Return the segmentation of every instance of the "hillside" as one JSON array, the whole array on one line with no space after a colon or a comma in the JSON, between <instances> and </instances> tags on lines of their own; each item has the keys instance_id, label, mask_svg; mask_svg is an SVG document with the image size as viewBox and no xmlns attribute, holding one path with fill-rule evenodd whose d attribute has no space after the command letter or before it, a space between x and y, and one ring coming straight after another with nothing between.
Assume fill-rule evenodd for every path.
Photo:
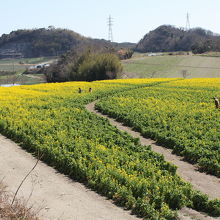
<instances>
[{"instance_id":1,"label":"hillside","mask_svg":"<svg viewBox=\"0 0 220 220\"><path fill-rule=\"evenodd\" d=\"M183 71L186 71L187 75L186 78L215 77L219 77L220 67L220 58L218 57L199 56L197 55L191 56L193 55L178 55L148 56L144 56L140 54L135 54L133 58L129 60L123 61L123 68L124 74L119 77L126 78L136 78L141 77L139 78L160 77L183 77Z\"/></svg>"},{"instance_id":2,"label":"hillside","mask_svg":"<svg viewBox=\"0 0 220 220\"><path fill-rule=\"evenodd\" d=\"M22 30L13 31L9 34L3 34L0 39L0 57L8 57L12 56L17 57L29 57L50 56L55 56L63 53L71 48L75 45L77 45L85 39L84 37L72 31L63 29L47 28L49 29L41 28L40 29Z\"/></svg>"},{"instance_id":3,"label":"hillside","mask_svg":"<svg viewBox=\"0 0 220 220\"><path fill-rule=\"evenodd\" d=\"M108 41L101 39L97 39L87 38L71 30L51 27L46 28L34 29L29 29L13 31L9 34L3 34L0 38L0 58L26 58L48 56L57 56L62 54L75 47L90 45L97 47L107 47L111 48L130 47L134 47L134 44L128 43L124 43L120 44L116 43L111 43Z\"/></svg>"},{"instance_id":4,"label":"hillside","mask_svg":"<svg viewBox=\"0 0 220 220\"><path fill-rule=\"evenodd\" d=\"M196 28L186 31L181 28L177 28L173 26L169 25L162 25L147 34L140 40L136 46L135 50L139 52L157 52L180 51L190 51L193 49L198 53L202 53L210 50L219 51L220 49L220 37L212 32L201 28Z\"/></svg>"}]
</instances>

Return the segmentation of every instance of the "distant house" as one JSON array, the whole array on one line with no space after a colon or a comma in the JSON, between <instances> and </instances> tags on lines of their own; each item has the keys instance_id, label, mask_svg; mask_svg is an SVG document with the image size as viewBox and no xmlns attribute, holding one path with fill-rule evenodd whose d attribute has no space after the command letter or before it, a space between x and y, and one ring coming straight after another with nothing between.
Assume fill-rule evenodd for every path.
<instances>
[{"instance_id":1,"label":"distant house","mask_svg":"<svg viewBox=\"0 0 220 220\"><path fill-rule=\"evenodd\" d=\"M156 56L156 53L149 53L148 56Z\"/></svg>"},{"instance_id":2,"label":"distant house","mask_svg":"<svg viewBox=\"0 0 220 220\"><path fill-rule=\"evenodd\" d=\"M164 54L161 53L148 53L147 56L160 56Z\"/></svg>"},{"instance_id":3,"label":"distant house","mask_svg":"<svg viewBox=\"0 0 220 220\"><path fill-rule=\"evenodd\" d=\"M37 69L46 68L50 66L50 64L48 63L44 63L42 64L38 64L34 66L30 66L29 69L29 70L33 70Z\"/></svg>"},{"instance_id":4,"label":"distant house","mask_svg":"<svg viewBox=\"0 0 220 220\"><path fill-rule=\"evenodd\" d=\"M49 67L50 65L51 64L48 63L44 64L44 67Z\"/></svg>"}]
</instances>

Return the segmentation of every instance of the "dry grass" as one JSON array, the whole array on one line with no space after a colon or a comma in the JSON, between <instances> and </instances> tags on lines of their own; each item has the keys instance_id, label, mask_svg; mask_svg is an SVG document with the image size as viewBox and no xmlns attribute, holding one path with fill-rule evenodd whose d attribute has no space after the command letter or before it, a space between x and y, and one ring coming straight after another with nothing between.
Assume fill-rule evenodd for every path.
<instances>
[{"instance_id":1,"label":"dry grass","mask_svg":"<svg viewBox=\"0 0 220 220\"><path fill-rule=\"evenodd\" d=\"M167 55L161 56L155 56L149 57L145 55L144 57L138 57L126 60L121 63L123 63L124 71L129 78L151 78L153 73L155 78L176 78L183 77L181 71L186 70L188 74L187 78L208 78L219 77L220 67L220 54L219 57L197 56L184 55L172 56Z\"/></svg>"},{"instance_id":2,"label":"dry grass","mask_svg":"<svg viewBox=\"0 0 220 220\"><path fill-rule=\"evenodd\" d=\"M37 218L37 214L33 209L33 207L28 207L25 201L23 200L16 199L12 206L11 203L11 202L13 198L13 195L8 192L5 185L1 182L0 183L0 220L39 220L38 216Z\"/></svg>"}]
</instances>

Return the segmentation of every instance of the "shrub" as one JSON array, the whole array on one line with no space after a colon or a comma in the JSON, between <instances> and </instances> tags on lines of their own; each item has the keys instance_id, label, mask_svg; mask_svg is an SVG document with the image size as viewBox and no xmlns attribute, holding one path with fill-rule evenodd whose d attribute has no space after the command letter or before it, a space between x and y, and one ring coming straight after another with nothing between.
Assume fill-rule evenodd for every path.
<instances>
[{"instance_id":1,"label":"shrub","mask_svg":"<svg viewBox=\"0 0 220 220\"><path fill-rule=\"evenodd\" d=\"M89 81L109 79L115 79L118 73L122 72L122 66L119 59L116 55L109 53L95 53L88 50L86 52L80 53L76 53L72 55L64 57L58 64L49 69L46 74L48 82L55 82L76 81Z\"/></svg>"},{"instance_id":2,"label":"shrub","mask_svg":"<svg viewBox=\"0 0 220 220\"><path fill-rule=\"evenodd\" d=\"M91 81L98 80L111 79L115 79L117 75L118 72L119 74L122 70L122 66L117 56L109 53L105 53L107 54L92 54L86 57L84 61L79 66L78 72L77 73L81 80ZM73 79L71 80L77 80L77 78Z\"/></svg>"},{"instance_id":3,"label":"shrub","mask_svg":"<svg viewBox=\"0 0 220 220\"><path fill-rule=\"evenodd\" d=\"M206 212L213 216L219 216L220 214L220 200L218 199L213 199L215 200L211 200L208 202L208 206Z\"/></svg>"}]
</instances>

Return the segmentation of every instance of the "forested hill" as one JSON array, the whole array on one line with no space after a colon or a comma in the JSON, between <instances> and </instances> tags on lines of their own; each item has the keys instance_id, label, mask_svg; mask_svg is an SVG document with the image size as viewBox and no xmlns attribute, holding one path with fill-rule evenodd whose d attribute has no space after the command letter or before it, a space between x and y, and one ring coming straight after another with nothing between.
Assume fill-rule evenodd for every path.
<instances>
[{"instance_id":1,"label":"forested hill","mask_svg":"<svg viewBox=\"0 0 220 220\"><path fill-rule=\"evenodd\" d=\"M0 38L0 58L34 57L47 56L58 56L76 47L87 47L91 46L97 48L111 48L118 50L121 48L135 48L136 51L141 52L155 52L178 51L192 51L195 53L201 53L212 50L213 51L220 51L220 36L213 33L213 32L199 28L191 29L187 31L170 25L162 25L144 36L136 45L128 42L124 43L112 43L103 39L94 39L85 37L71 30L52 27L36 29L26 29L13 31L9 34L3 34Z\"/></svg>"},{"instance_id":2,"label":"forested hill","mask_svg":"<svg viewBox=\"0 0 220 220\"><path fill-rule=\"evenodd\" d=\"M180 28L175 27L170 25L162 25L155 29L156 30L151 31L143 37L136 46L135 50L141 52L155 52L178 51L189 51L194 50L195 53L202 53L211 50L216 51L220 51L220 37L212 32L201 28L196 28L186 31Z\"/></svg>"},{"instance_id":3,"label":"forested hill","mask_svg":"<svg viewBox=\"0 0 220 220\"><path fill-rule=\"evenodd\" d=\"M46 28L34 29L28 29L13 31L9 34L3 34L0 38L0 58L15 57L30 57L51 56L55 56L60 55L75 47L79 47L81 45L85 46L88 45L92 45L96 47L109 47L120 48L121 44L113 43L108 42L110 41L88 38L87 38L71 30L51 27ZM128 47L133 47L136 45L127 43L122 45Z\"/></svg>"}]
</instances>

